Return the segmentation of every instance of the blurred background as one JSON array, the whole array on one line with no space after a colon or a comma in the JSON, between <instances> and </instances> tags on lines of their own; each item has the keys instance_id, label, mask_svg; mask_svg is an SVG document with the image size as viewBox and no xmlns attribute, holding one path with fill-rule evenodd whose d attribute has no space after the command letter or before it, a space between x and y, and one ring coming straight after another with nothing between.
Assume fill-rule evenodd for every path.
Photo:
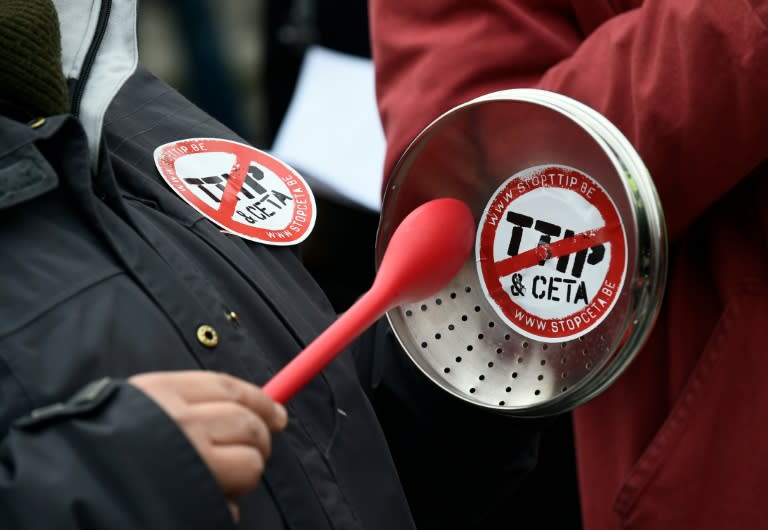
<instances>
[{"instance_id":1,"label":"blurred background","mask_svg":"<svg viewBox=\"0 0 768 530\"><path fill-rule=\"evenodd\" d=\"M139 33L140 60L153 72L203 109L258 148L269 151L291 100L305 53L310 45L319 45L358 57L370 58L366 0L142 0L140 6ZM374 240L379 214L369 209L343 204L317 193L318 218L312 235L303 246L303 256L307 266L327 293L337 312L346 309L371 283L374 273ZM360 176L379 183L381 174Z\"/></svg>"},{"instance_id":2,"label":"blurred background","mask_svg":"<svg viewBox=\"0 0 768 530\"><path fill-rule=\"evenodd\" d=\"M151 71L256 147L269 151L290 104L305 54L310 46L318 45L360 58L370 58L366 0L141 0L139 27L140 59ZM342 312L370 287L374 274L374 240L379 217L376 211L316 193L318 216L313 234L301 247L306 266L326 292L336 310ZM580 530L580 525L570 414L556 419L544 435L539 465L515 498L488 522L487 528ZM373 173L359 176L378 185L383 175Z\"/></svg>"}]
</instances>

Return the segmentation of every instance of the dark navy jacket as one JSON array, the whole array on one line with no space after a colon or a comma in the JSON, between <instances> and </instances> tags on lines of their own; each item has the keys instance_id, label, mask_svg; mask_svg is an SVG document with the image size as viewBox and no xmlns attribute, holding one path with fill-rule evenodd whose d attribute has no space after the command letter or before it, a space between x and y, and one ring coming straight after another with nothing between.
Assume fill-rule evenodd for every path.
<instances>
[{"instance_id":1,"label":"dark navy jacket","mask_svg":"<svg viewBox=\"0 0 768 530\"><path fill-rule=\"evenodd\" d=\"M261 385L335 318L332 309L292 249L251 243L225 234L176 196L160 179L151 154L159 144L191 137L239 138L144 70L137 70L114 99L105 118L98 165L92 171L86 135L72 116L53 116L36 129L0 116L0 528L5 529L150 529L233 528L223 496L212 475L179 429L152 401L121 380L134 373L156 370L205 369L226 372ZM509 497L536 459L537 426L475 409L443 393L413 368L382 322L289 402L290 427L273 439L273 451L260 486L240 500L242 529L413 529L413 513L422 528L482 528L482 515ZM211 349L196 339L200 325L215 327L220 341ZM76 391L92 381L98 382L75 396ZM234 310L238 320L226 318Z\"/></svg>"}]
</instances>

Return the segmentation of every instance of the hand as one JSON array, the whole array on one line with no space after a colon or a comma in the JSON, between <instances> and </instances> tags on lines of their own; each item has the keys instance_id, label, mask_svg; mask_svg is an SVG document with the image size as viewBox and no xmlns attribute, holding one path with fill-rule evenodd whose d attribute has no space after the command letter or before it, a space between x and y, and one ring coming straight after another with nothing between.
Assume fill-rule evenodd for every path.
<instances>
[{"instance_id":1,"label":"hand","mask_svg":"<svg viewBox=\"0 0 768 530\"><path fill-rule=\"evenodd\" d=\"M271 450L271 433L283 430L287 423L287 414L283 406L275 402L257 387L234 377L220 373L201 371L178 371L141 374L131 377L128 381L152 398L181 428L213 473L228 499L228 505L235 521L239 521L239 512L234 500L256 486L260 479Z\"/></svg>"}]
</instances>

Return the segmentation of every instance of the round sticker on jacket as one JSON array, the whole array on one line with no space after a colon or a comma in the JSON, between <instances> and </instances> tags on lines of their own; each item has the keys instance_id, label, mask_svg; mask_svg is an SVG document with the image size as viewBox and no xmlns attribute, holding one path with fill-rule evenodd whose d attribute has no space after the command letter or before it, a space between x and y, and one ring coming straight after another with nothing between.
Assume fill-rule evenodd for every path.
<instances>
[{"instance_id":1,"label":"round sticker on jacket","mask_svg":"<svg viewBox=\"0 0 768 530\"><path fill-rule=\"evenodd\" d=\"M281 161L260 150L244 144L222 139L196 138L176 141L159 146L154 150L154 158L157 169L173 191L204 216L229 233L251 240L272 245L294 245L306 239L313 229L316 217L315 199L307 183L297 172Z\"/></svg>"},{"instance_id":2,"label":"round sticker on jacket","mask_svg":"<svg viewBox=\"0 0 768 530\"><path fill-rule=\"evenodd\" d=\"M476 263L482 289L490 304L505 322L524 336L543 342L562 342L582 336L596 327L612 310L622 289L626 272L627 256L626 234L616 207L603 188L592 178L576 169L562 166L537 166L515 174L497 189L488 203L481 218L476 241Z\"/></svg>"}]
</instances>

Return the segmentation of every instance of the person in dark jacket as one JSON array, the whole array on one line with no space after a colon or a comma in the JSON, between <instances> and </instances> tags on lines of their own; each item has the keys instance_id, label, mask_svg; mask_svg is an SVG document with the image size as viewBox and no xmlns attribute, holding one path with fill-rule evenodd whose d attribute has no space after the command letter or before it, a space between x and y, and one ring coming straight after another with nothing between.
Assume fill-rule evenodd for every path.
<instances>
[{"instance_id":1,"label":"person in dark jacket","mask_svg":"<svg viewBox=\"0 0 768 530\"><path fill-rule=\"evenodd\" d=\"M262 244L224 230L170 186L160 168L172 149L157 156L157 148L194 137L197 147L216 142L244 142L138 65L135 44L136 3L130 0L59 1L41 0L1 0L0 5L0 305L0 528L20 529L221 529L237 527L247 529L414 529L414 513L421 528L483 528L483 515L508 498L535 462L539 426L478 410L441 392L407 360L384 322L366 334L287 404L287 414L257 389L330 323L335 314L291 246ZM406 499L396 469L418 469L434 486ZM255 189L265 174L249 174ZM60 57L56 15L62 31Z\"/></svg>"}]
</instances>

